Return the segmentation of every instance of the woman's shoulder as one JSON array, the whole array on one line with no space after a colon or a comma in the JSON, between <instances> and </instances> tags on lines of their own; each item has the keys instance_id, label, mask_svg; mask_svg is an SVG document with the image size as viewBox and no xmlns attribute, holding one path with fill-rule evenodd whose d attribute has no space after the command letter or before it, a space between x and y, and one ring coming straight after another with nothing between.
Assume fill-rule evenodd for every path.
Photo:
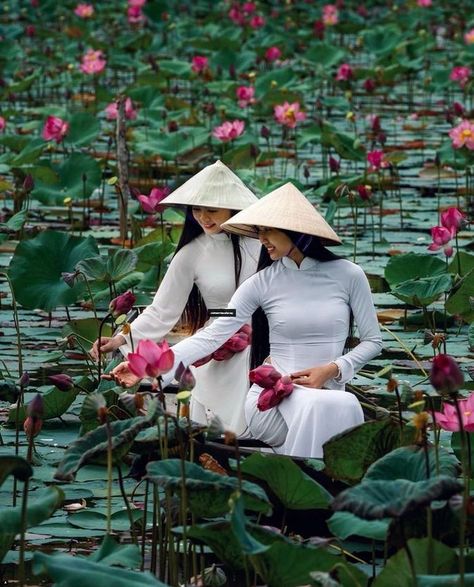
<instances>
[{"instance_id":1,"label":"woman's shoulder","mask_svg":"<svg viewBox=\"0 0 474 587\"><path fill-rule=\"evenodd\" d=\"M258 261L261 249L261 242L257 239L245 236L240 236L240 246L243 251Z\"/></svg>"}]
</instances>

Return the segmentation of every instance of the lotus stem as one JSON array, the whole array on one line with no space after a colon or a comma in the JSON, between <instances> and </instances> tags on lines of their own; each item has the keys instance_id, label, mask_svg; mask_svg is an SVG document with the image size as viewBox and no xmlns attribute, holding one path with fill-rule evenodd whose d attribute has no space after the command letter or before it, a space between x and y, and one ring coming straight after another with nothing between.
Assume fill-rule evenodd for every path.
<instances>
[{"instance_id":1,"label":"lotus stem","mask_svg":"<svg viewBox=\"0 0 474 587\"><path fill-rule=\"evenodd\" d=\"M380 324L380 327L387 332L396 340L405 351L413 360L417 365L421 372L423 373L424 377L428 378L428 373L424 369L419 361L415 356L395 333L394 333L383 324Z\"/></svg>"},{"instance_id":2,"label":"lotus stem","mask_svg":"<svg viewBox=\"0 0 474 587\"><path fill-rule=\"evenodd\" d=\"M100 343L102 335L102 330L105 323L111 316L111 313L108 313L102 320L100 323L99 328L98 337L99 341L98 350L98 368L97 366L98 373L98 377L100 383L101 373L101 366L102 354L100 348Z\"/></svg>"},{"instance_id":3,"label":"lotus stem","mask_svg":"<svg viewBox=\"0 0 474 587\"><path fill-rule=\"evenodd\" d=\"M112 455L113 450L112 447L112 432L111 432L109 420L107 419L105 423L107 434L107 495L106 526L106 531L107 535L111 535L111 526L112 504L112 466L113 462Z\"/></svg>"},{"instance_id":4,"label":"lotus stem","mask_svg":"<svg viewBox=\"0 0 474 587\"><path fill-rule=\"evenodd\" d=\"M400 517L398 519L400 531L403 543L407 556L412 576L413 581L413 585L416 587L418 583L417 584L417 580L416 571L412 554L407 541L406 538L403 519L404 518Z\"/></svg>"},{"instance_id":5,"label":"lotus stem","mask_svg":"<svg viewBox=\"0 0 474 587\"><path fill-rule=\"evenodd\" d=\"M22 503L21 510L21 524L20 543L19 558L18 581L19 587L23 587L25 580L25 562L24 558L25 550L25 537L27 522L27 506L29 483L28 478L24 483Z\"/></svg>"},{"instance_id":6,"label":"lotus stem","mask_svg":"<svg viewBox=\"0 0 474 587\"><path fill-rule=\"evenodd\" d=\"M131 537L133 544L138 545L137 537L136 537L134 529L134 522L132 512L130 505L130 502L126 493L123 481L123 477L120 465L117 463L117 468L119 485L122 496L124 500L129 520L130 526L130 531Z\"/></svg>"},{"instance_id":7,"label":"lotus stem","mask_svg":"<svg viewBox=\"0 0 474 587\"><path fill-rule=\"evenodd\" d=\"M461 458L463 469L463 473L464 485L462 505L460 516L459 535L459 563L460 587L464 587L465 583L464 574L465 576L465 538L466 512L467 504L469 497L469 473L466 469L466 433L464 429L461 411L458 400L457 393L451 394L454 402L459 424L459 428L461 443Z\"/></svg>"},{"instance_id":8,"label":"lotus stem","mask_svg":"<svg viewBox=\"0 0 474 587\"><path fill-rule=\"evenodd\" d=\"M147 479L145 483L144 509L143 522L142 526L141 547L141 561L140 570L144 572L145 550L146 539L147 517L148 500L149 486L149 480ZM152 554L153 552L153 542L152 544ZM152 528L155 529L155 523Z\"/></svg>"}]
</instances>

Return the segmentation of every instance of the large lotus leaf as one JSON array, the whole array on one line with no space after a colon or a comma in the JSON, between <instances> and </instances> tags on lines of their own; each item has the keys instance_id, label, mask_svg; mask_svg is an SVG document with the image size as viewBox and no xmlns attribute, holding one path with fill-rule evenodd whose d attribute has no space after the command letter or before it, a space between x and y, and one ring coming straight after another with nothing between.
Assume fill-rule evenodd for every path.
<instances>
[{"instance_id":1,"label":"large lotus leaf","mask_svg":"<svg viewBox=\"0 0 474 587\"><path fill-rule=\"evenodd\" d=\"M463 458L462 451L461 435L460 432L453 432L451 435L450 443L453 451L458 460L462 462ZM467 441L470 445L471 456L474 452L474 434L468 432L467 437ZM471 471L471 478L474 477L474 471Z\"/></svg>"},{"instance_id":2,"label":"large lotus leaf","mask_svg":"<svg viewBox=\"0 0 474 587\"><path fill-rule=\"evenodd\" d=\"M251 556L250 560L255 570L269 587L294 587L310 584L310 573L315 571L324 572L332 572L337 575L339 584L345 587L365 587L368 583L368 578L360 569L348 563L340 556L329 553L326 549L295 542L286 539L273 543L270 549L260 554Z\"/></svg>"},{"instance_id":3,"label":"large lotus leaf","mask_svg":"<svg viewBox=\"0 0 474 587\"><path fill-rule=\"evenodd\" d=\"M18 480L25 481L33 475L33 470L30 464L26 460L21 457L17 456L0 455L0 487L9 475L13 475Z\"/></svg>"},{"instance_id":4,"label":"large lotus leaf","mask_svg":"<svg viewBox=\"0 0 474 587\"><path fill-rule=\"evenodd\" d=\"M346 56L346 51L340 47L334 45L321 42L319 43L312 43L310 48L303 56L303 58L309 60L315 68L327 71L333 66L340 62Z\"/></svg>"},{"instance_id":5,"label":"large lotus leaf","mask_svg":"<svg viewBox=\"0 0 474 587\"><path fill-rule=\"evenodd\" d=\"M452 477L457 477L459 464L457 458L441 447L437 449L433 446L424 448L419 446L402 447L394 450L375 462L369 467L363 480L385 480L406 479L412 481L421 481L436 475L436 450L438 450L439 468L439 474Z\"/></svg>"},{"instance_id":6,"label":"large lotus leaf","mask_svg":"<svg viewBox=\"0 0 474 587\"><path fill-rule=\"evenodd\" d=\"M238 478L218 474L204 469L198 465L186 461L183 465L179 459L168 459L162 461L149 463L147 467L147 477L153 482L162 487L168 488L179 492L184 482L187 492L188 504L192 512L199 517L215 517L230 512L229 498L235 491L240 490L244 498L245 507L254 510L267 513L271 510L271 504L263 489L254 483L243 481L240 488ZM182 476L182 466L183 466L185 479Z\"/></svg>"},{"instance_id":7,"label":"large lotus leaf","mask_svg":"<svg viewBox=\"0 0 474 587\"><path fill-rule=\"evenodd\" d=\"M287 509L310 509L327 508L331 499L331 494L323 487L306 474L288 457L255 452L241 463L241 469L243 473L265 481L273 492Z\"/></svg>"},{"instance_id":8,"label":"large lotus leaf","mask_svg":"<svg viewBox=\"0 0 474 587\"><path fill-rule=\"evenodd\" d=\"M19 167L36 162L42 153L47 143L43 139L39 138L31 138L22 150L16 156L12 158L9 162L12 167Z\"/></svg>"},{"instance_id":9,"label":"large lotus leaf","mask_svg":"<svg viewBox=\"0 0 474 587\"><path fill-rule=\"evenodd\" d=\"M161 242L157 242L161 237L161 230L157 229L139 242L144 244L143 245L135 248L134 251L137 255L138 259L136 270L144 272L154 267L161 267L165 259L175 250L175 246L169 241ZM153 234L153 240L146 242L144 241Z\"/></svg>"},{"instance_id":10,"label":"large lotus leaf","mask_svg":"<svg viewBox=\"0 0 474 587\"><path fill-rule=\"evenodd\" d=\"M245 514L243 498L239 492L236 492L236 494L230 498L231 508L231 518L230 522L233 533L239 544L243 553L246 555L258 554L269 549L270 545L263 544L253 537L246 527L247 521Z\"/></svg>"},{"instance_id":11,"label":"large lotus leaf","mask_svg":"<svg viewBox=\"0 0 474 587\"><path fill-rule=\"evenodd\" d=\"M62 490L56 487L47 487L32 495L27 505L26 522L26 528L36 526L50 517L55 510L59 507L65 497ZM2 507L0 514L0 561L3 559L15 540L15 536L21 532L22 528L22 506L20 505L15 507L9 508Z\"/></svg>"},{"instance_id":12,"label":"large lotus leaf","mask_svg":"<svg viewBox=\"0 0 474 587\"><path fill-rule=\"evenodd\" d=\"M104 424L73 442L66 450L56 472L55 476L56 480L69 481L73 480L76 473L82 466L98 460L103 460L107 453L108 447L108 438L106 425ZM112 449L114 453L114 459L118 460L127 452L136 435L142 430L150 425L150 419L143 417L137 417L127 420L117 421L110 423L110 429L112 437Z\"/></svg>"},{"instance_id":13,"label":"large lotus leaf","mask_svg":"<svg viewBox=\"0 0 474 587\"><path fill-rule=\"evenodd\" d=\"M72 404L80 390L80 389L76 387L66 391L62 391L55 387L52 387L48 390L41 393L43 400L43 420L48 420L60 417L67 411ZM11 406L8 415L8 421L13 424L16 420L16 414L17 410L15 405ZM19 412L19 418L21 422L26 418L26 406L21 406ZM86 378L79 378L78 384L85 383Z\"/></svg>"},{"instance_id":14,"label":"large lotus leaf","mask_svg":"<svg viewBox=\"0 0 474 587\"><path fill-rule=\"evenodd\" d=\"M399 446L400 442L400 427L390 419L375 421L369 421L333 437L323 445L325 467L325 473L330 477L352 484L358 482L372 463ZM414 428L404 428L403 443L412 444L414 433Z\"/></svg>"},{"instance_id":15,"label":"large lotus leaf","mask_svg":"<svg viewBox=\"0 0 474 587\"><path fill-rule=\"evenodd\" d=\"M257 96L265 93L273 87L276 83L279 88L286 87L291 88L291 83L294 79L297 73L291 68L280 68L257 76L255 85Z\"/></svg>"},{"instance_id":16,"label":"large lotus leaf","mask_svg":"<svg viewBox=\"0 0 474 587\"><path fill-rule=\"evenodd\" d=\"M417 574L417 587L446 587L448 586L457 587L461 585L461 578L460 574L437 575L431 575L425 574L421 575ZM463 578L463 585L466 587L474 587L474 573L466 573Z\"/></svg>"},{"instance_id":17,"label":"large lotus leaf","mask_svg":"<svg viewBox=\"0 0 474 587\"><path fill-rule=\"evenodd\" d=\"M97 117L85 112L81 112L73 115L69 122L69 130L65 141L74 145L77 147L88 145L96 139L100 131L100 123Z\"/></svg>"},{"instance_id":18,"label":"large lotus leaf","mask_svg":"<svg viewBox=\"0 0 474 587\"><path fill-rule=\"evenodd\" d=\"M416 575L426 574L441 575L446 573L453 572L456 567L457 559L455 551L442 543L435 540L430 541L426 538L420 539L409 539L408 544L413 560ZM377 577L373 583L373 587L391 587L398 585L405 587L415 587L406 549L402 548L389 559L385 567ZM439 585L459 585L459 582L447 583L425 583L426 586ZM430 570L430 561L429 550L431 547L431 563L432 567ZM417 586L422 584L417 580Z\"/></svg>"},{"instance_id":19,"label":"large lotus leaf","mask_svg":"<svg viewBox=\"0 0 474 587\"><path fill-rule=\"evenodd\" d=\"M65 337L74 336L83 347L87 350L92 346L93 342L97 339L99 334L100 320L93 318L83 318L81 319L72 320L66 323L62 330L62 335ZM111 336L112 330L110 324L104 324L102 327L102 336Z\"/></svg>"},{"instance_id":20,"label":"large lotus leaf","mask_svg":"<svg viewBox=\"0 0 474 587\"><path fill-rule=\"evenodd\" d=\"M136 151L145 155L158 155L165 160L173 160L193 150L206 144L209 138L209 131L202 127L193 127L168 134L163 133L162 130L143 132L137 130L134 134L134 147Z\"/></svg>"},{"instance_id":21,"label":"large lotus leaf","mask_svg":"<svg viewBox=\"0 0 474 587\"><path fill-rule=\"evenodd\" d=\"M112 584L116 587L167 587L166 585L147 572L116 568L112 568L100 562L94 562L79 556L72 556L64 554L47 555L36 551L33 560L33 571L35 575L48 575L54 582L55 587L84 587L84 585L94 585L94 587L108 587Z\"/></svg>"},{"instance_id":22,"label":"large lotus leaf","mask_svg":"<svg viewBox=\"0 0 474 587\"><path fill-rule=\"evenodd\" d=\"M389 54L404 40L404 36L398 27L391 24L382 26L372 27L366 30L363 35L364 45L367 49L367 50L376 54Z\"/></svg>"},{"instance_id":23,"label":"large lotus leaf","mask_svg":"<svg viewBox=\"0 0 474 587\"><path fill-rule=\"evenodd\" d=\"M89 529L106 530L107 524L107 514L103 512L90 509L84 509L68 516L68 523L75 527L83 529ZM110 521L112 531L126 531L130 530L130 519L127 510L123 510L112 513ZM133 521L136 522L143 519L143 511L140 509L134 509L131 513Z\"/></svg>"},{"instance_id":24,"label":"large lotus leaf","mask_svg":"<svg viewBox=\"0 0 474 587\"><path fill-rule=\"evenodd\" d=\"M77 264L76 269L84 274L86 278L92 281L102 281L108 283L116 282L132 272L135 268L138 260L137 255L134 251L127 249L119 249L110 256L106 257L99 256L82 260Z\"/></svg>"},{"instance_id":25,"label":"large lotus leaf","mask_svg":"<svg viewBox=\"0 0 474 587\"><path fill-rule=\"evenodd\" d=\"M364 147L358 141L357 137L337 130L330 125L326 124L323 127L321 135L321 141L324 146L328 147L332 146L341 157L340 158L357 161L362 161L365 159L366 155Z\"/></svg>"},{"instance_id":26,"label":"large lotus leaf","mask_svg":"<svg viewBox=\"0 0 474 587\"><path fill-rule=\"evenodd\" d=\"M387 263L384 274L385 278L391 287L410 280L417 280L421 278L430 278L446 274L446 264L437 256L426 254L407 253L391 257Z\"/></svg>"},{"instance_id":27,"label":"large lotus leaf","mask_svg":"<svg viewBox=\"0 0 474 587\"><path fill-rule=\"evenodd\" d=\"M348 512L335 512L327 522L328 527L332 534L343 540L351 536L359 536L374 540L386 541L391 519L369 520L364 520L353 514Z\"/></svg>"},{"instance_id":28,"label":"large lotus leaf","mask_svg":"<svg viewBox=\"0 0 474 587\"><path fill-rule=\"evenodd\" d=\"M140 567L141 557L139 547L134 544L119 544L110 534L106 534L99 548L86 559L91 562L99 562L105 565L111 566L116 565L132 569Z\"/></svg>"},{"instance_id":29,"label":"large lotus leaf","mask_svg":"<svg viewBox=\"0 0 474 587\"><path fill-rule=\"evenodd\" d=\"M461 482L450 477L440 476L428 480L415 482L402 479L389 481L383 480L367 480L340 493L332 502L332 508L336 511L348 511L364 519L380 519L388 517L400 517L418 508L429 505L432 501L449 499L453 495L462 491L463 486Z\"/></svg>"},{"instance_id":30,"label":"large lotus leaf","mask_svg":"<svg viewBox=\"0 0 474 587\"><path fill-rule=\"evenodd\" d=\"M76 199L89 198L94 189L100 186L102 174L101 169L96 160L89 156L81 153L72 153L59 170L60 181L68 196Z\"/></svg>"},{"instance_id":31,"label":"large lotus leaf","mask_svg":"<svg viewBox=\"0 0 474 587\"><path fill-rule=\"evenodd\" d=\"M466 322L470 323L474 322L474 308L472 303L472 299L474 291L474 270L471 270L469 274L465 276L448 298L446 302L446 310L453 315L460 315Z\"/></svg>"},{"instance_id":32,"label":"large lotus leaf","mask_svg":"<svg viewBox=\"0 0 474 587\"><path fill-rule=\"evenodd\" d=\"M434 302L444 293L448 292L451 288L452 282L452 276L447 273L443 275L439 275L429 278L418 278L406 281L398 284L391 289L391 293L403 301L411 305L419 307L425 307Z\"/></svg>"},{"instance_id":33,"label":"large lotus leaf","mask_svg":"<svg viewBox=\"0 0 474 587\"><path fill-rule=\"evenodd\" d=\"M458 251L454 256L451 261L448 267L448 271L454 274L458 274L462 276L465 276L474 269L474 254L463 251Z\"/></svg>"},{"instance_id":34,"label":"large lotus leaf","mask_svg":"<svg viewBox=\"0 0 474 587\"><path fill-rule=\"evenodd\" d=\"M98 249L95 239L90 236L86 238L73 236L64 233L52 231L45 231L33 239L19 242L9 268L9 273L17 301L25 307L31 309L39 308L50 312L60 305L66 306L76 302L80 297L85 286L81 282L71 288L66 284L61 276L62 272L72 272L77 263L82 259L98 254Z\"/></svg>"}]
</instances>

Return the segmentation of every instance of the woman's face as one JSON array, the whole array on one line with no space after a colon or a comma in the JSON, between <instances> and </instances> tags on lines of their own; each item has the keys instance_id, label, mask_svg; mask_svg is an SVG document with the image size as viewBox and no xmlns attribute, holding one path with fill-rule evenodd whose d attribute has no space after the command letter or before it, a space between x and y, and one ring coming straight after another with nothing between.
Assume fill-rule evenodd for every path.
<instances>
[{"instance_id":1,"label":"woman's face","mask_svg":"<svg viewBox=\"0 0 474 587\"><path fill-rule=\"evenodd\" d=\"M192 212L193 216L196 221L201 227L206 234L216 234L222 231L220 225L231 217L231 210L227 209L200 207L192 206Z\"/></svg>"},{"instance_id":2,"label":"woman's face","mask_svg":"<svg viewBox=\"0 0 474 587\"><path fill-rule=\"evenodd\" d=\"M291 239L282 231L278 229L259 226L258 229L258 234L261 244L266 248L270 258L274 261L290 254L295 248L295 247Z\"/></svg>"}]
</instances>

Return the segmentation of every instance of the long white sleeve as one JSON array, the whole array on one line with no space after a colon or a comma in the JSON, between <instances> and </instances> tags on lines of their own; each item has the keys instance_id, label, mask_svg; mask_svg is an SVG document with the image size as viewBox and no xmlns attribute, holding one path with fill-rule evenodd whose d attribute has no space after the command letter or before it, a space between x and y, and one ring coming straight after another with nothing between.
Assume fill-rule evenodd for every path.
<instances>
[{"instance_id":1,"label":"long white sleeve","mask_svg":"<svg viewBox=\"0 0 474 587\"><path fill-rule=\"evenodd\" d=\"M186 367L216 350L237 331L240 327L249 322L253 313L259 306L261 302L261 275L257 274L247 279L237 290L231 299L227 307L235 310L235 317L224 317L218 318L210 325L188 338L178 343L172 347L175 358L174 367L163 376L163 384L168 385L172 380L177 367L181 362Z\"/></svg>"},{"instance_id":2,"label":"long white sleeve","mask_svg":"<svg viewBox=\"0 0 474 587\"><path fill-rule=\"evenodd\" d=\"M375 309L373 302L369 283L362 269L358 265L353 265L353 272L349 286L349 301L358 330L359 334L360 342L356 347L346 354L338 358L334 361L338 366L341 373L340 382L345 383L353 378L354 374L369 361L380 353L382 348L382 339Z\"/></svg>"}]
</instances>

